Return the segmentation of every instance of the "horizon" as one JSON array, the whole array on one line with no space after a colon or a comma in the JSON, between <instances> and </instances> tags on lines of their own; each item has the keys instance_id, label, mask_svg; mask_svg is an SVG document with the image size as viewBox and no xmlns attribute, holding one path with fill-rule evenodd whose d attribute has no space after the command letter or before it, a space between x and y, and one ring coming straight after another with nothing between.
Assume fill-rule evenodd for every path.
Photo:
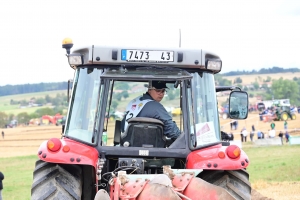
<instances>
[{"instance_id":1,"label":"horizon","mask_svg":"<svg viewBox=\"0 0 300 200\"><path fill-rule=\"evenodd\" d=\"M298 69L300 70L299 68L285 68L274 66L269 68L253 69L254 70L257 72L263 69L273 69L274 67L279 68L285 70L284 72L280 72L266 73L260 74L263 75L270 74L287 73L293 73L288 71L289 70L294 69ZM10 86L23 85L27 85L27 84L31 85L44 83L48 83L52 84L53 83L57 83L68 82L69 79L65 81L61 81L45 82L28 83L12 84L0 85L0 87ZM243 70L236 70L234 71L223 72L222 74L222 70L220 73L216 73L221 75L230 77L231 76L241 76L239 75L224 75L223 73L241 72L246 73L252 73L252 69L251 71ZM244 75L252 75L252 74L241 74Z\"/></svg>"}]
</instances>

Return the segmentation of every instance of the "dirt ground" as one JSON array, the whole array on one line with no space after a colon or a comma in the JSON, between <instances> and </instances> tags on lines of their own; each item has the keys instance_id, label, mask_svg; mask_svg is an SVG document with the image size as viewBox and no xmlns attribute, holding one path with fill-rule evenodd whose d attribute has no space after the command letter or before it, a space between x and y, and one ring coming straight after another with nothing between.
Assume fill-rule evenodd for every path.
<instances>
[{"instance_id":1,"label":"dirt ground","mask_svg":"<svg viewBox=\"0 0 300 200\"><path fill-rule=\"evenodd\" d=\"M47 140L52 137L61 138L61 126L47 125L49 126L32 126L20 127L9 129L0 129L0 131L4 130L5 134L4 139L0 138L0 157L11 157L18 156L33 155L37 154L37 150L42 141ZM257 185L253 186L252 197L253 200L289 199L300 199L299 193L300 186L300 182L292 183L286 182L288 183L281 183ZM249 132L251 131L251 126L254 125L256 130L260 130L267 133L270 128L270 123L266 123L259 120L258 113L251 113L246 120L239 121L237 130L231 131L230 126L230 119L225 119L227 120L220 119L220 123L223 131L228 132L232 132L235 136L235 140L240 140L240 132L243 127L246 127ZM297 115L297 120L288 120L288 128L289 132L293 135L300 135L299 131L300 127L299 121L300 115ZM278 135L279 131L283 129L283 121L277 121L273 123L275 123L276 135ZM289 188L288 192L284 192L283 188ZM254 138L256 140L256 134Z\"/></svg>"}]
</instances>

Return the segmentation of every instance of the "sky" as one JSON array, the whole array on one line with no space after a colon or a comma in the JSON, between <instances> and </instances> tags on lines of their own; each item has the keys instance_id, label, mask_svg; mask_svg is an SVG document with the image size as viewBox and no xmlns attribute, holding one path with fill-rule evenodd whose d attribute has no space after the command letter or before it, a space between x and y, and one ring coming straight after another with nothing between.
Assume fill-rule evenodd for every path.
<instances>
[{"instance_id":1,"label":"sky","mask_svg":"<svg viewBox=\"0 0 300 200\"><path fill-rule=\"evenodd\" d=\"M222 72L241 70L251 71L253 69L270 68L274 66L285 68L300 68L300 0L169 0L48 0L0 0L0 6L0 56L1 60L0 73L0 86L11 85L66 81L73 78L74 70L69 67L65 52L61 45L64 38L68 37L72 39L74 44L73 49L89 45L126 46L171 48L179 46L179 28L181 32L181 48L195 48L207 50L215 53L222 58Z\"/></svg>"}]
</instances>

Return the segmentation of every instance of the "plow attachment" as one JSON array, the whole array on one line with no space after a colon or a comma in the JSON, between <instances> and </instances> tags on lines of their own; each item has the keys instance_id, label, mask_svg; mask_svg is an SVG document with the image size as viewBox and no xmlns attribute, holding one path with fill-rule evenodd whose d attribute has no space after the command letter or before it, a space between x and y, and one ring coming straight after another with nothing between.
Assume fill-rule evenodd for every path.
<instances>
[{"instance_id":1,"label":"plow attachment","mask_svg":"<svg viewBox=\"0 0 300 200\"><path fill-rule=\"evenodd\" d=\"M200 170L178 170L164 169L165 174L151 175L127 175L125 171L119 172L118 176L110 180L110 195L104 190L99 190L94 200L203 200L211 199L210 200L224 199L229 200L234 199L223 187L216 186L196 177Z\"/></svg>"}]
</instances>

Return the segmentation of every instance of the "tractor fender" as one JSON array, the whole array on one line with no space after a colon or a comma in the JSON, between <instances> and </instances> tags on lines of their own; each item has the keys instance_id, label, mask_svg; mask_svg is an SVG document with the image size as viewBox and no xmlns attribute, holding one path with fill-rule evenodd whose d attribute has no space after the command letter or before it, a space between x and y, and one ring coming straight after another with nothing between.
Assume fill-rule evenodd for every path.
<instances>
[{"instance_id":1,"label":"tractor fender","mask_svg":"<svg viewBox=\"0 0 300 200\"><path fill-rule=\"evenodd\" d=\"M47 146L47 142L49 141L44 141L40 146L38 150L38 155L39 159L44 161L46 162L55 163L70 164L87 165L91 165L96 169L98 158L98 152L95 148L75 141L67 138L62 138L64 139L60 139L61 143L61 145L60 149L54 152L48 149ZM67 146L70 148L65 148L65 146ZM70 149L68 151L64 150L66 149Z\"/></svg>"},{"instance_id":2,"label":"tractor fender","mask_svg":"<svg viewBox=\"0 0 300 200\"><path fill-rule=\"evenodd\" d=\"M224 170L235 170L242 169L246 168L249 164L249 159L245 152L241 149L240 150L240 156L234 159L230 158L227 154L227 149L232 145L228 146L222 146L222 144L218 144L207 148L196 150L190 153L187 157L187 161L186 168L189 169L203 169ZM219 152L222 152L226 155L223 157L219 157Z\"/></svg>"}]
</instances>

